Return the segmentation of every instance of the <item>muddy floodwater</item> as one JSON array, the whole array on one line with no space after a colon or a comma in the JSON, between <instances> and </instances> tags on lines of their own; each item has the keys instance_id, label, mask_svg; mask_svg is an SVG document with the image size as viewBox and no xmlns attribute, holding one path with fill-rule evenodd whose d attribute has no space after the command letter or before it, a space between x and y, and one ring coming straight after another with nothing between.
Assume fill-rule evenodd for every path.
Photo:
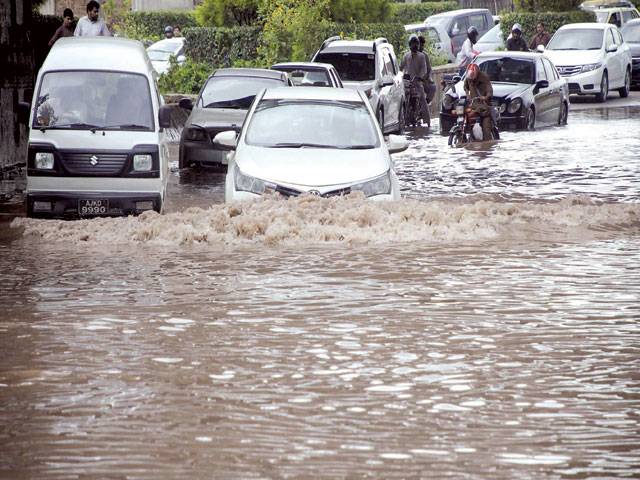
<instances>
[{"instance_id":1,"label":"muddy floodwater","mask_svg":"<svg viewBox=\"0 0 640 480\"><path fill-rule=\"evenodd\" d=\"M640 108L572 112L568 127L505 134L499 144L451 150L441 136L413 137L410 149L395 159L404 197L399 203L377 204L360 197L282 200L273 196L250 204L222 205L224 174L216 171L172 172L167 214L70 222L18 219L0 226L0 478L142 479L179 478L403 478L581 479L640 478Z\"/></svg>"}]
</instances>

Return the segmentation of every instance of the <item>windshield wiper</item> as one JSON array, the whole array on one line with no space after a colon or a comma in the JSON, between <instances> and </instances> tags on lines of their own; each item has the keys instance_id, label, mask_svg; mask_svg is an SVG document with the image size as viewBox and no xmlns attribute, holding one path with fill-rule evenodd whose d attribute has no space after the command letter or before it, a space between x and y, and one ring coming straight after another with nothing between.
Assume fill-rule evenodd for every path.
<instances>
[{"instance_id":1,"label":"windshield wiper","mask_svg":"<svg viewBox=\"0 0 640 480\"><path fill-rule=\"evenodd\" d=\"M371 149L376 147L373 145L367 144L363 144L361 145L352 145L338 146L337 148L341 149L354 150L358 150Z\"/></svg>"},{"instance_id":2,"label":"windshield wiper","mask_svg":"<svg viewBox=\"0 0 640 480\"><path fill-rule=\"evenodd\" d=\"M113 125L110 125L99 127L100 130L105 129L142 129L146 130L151 128L149 126L137 124L117 124Z\"/></svg>"},{"instance_id":3,"label":"windshield wiper","mask_svg":"<svg viewBox=\"0 0 640 480\"><path fill-rule=\"evenodd\" d=\"M281 142L270 146L272 148L339 148L332 145L321 144L309 143Z\"/></svg>"},{"instance_id":4,"label":"windshield wiper","mask_svg":"<svg viewBox=\"0 0 640 480\"><path fill-rule=\"evenodd\" d=\"M86 123L77 122L77 123L56 124L43 128L48 129L66 128L77 129L87 129L92 131L92 133L96 133L94 132L101 127L97 125Z\"/></svg>"}]
</instances>

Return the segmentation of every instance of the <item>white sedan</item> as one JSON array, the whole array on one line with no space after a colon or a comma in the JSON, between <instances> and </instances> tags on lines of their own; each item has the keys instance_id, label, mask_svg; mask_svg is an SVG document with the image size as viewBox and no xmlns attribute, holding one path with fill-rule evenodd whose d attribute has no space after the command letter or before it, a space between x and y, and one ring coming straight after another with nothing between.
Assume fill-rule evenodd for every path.
<instances>
[{"instance_id":1,"label":"white sedan","mask_svg":"<svg viewBox=\"0 0 640 480\"><path fill-rule=\"evenodd\" d=\"M185 39L182 37L175 37L173 38L160 40L147 48L147 53L152 63L154 69L159 75L167 73L169 66L169 60L171 56L175 56L176 60L179 65L183 64L186 58L184 53L185 49Z\"/></svg>"},{"instance_id":2,"label":"white sedan","mask_svg":"<svg viewBox=\"0 0 640 480\"><path fill-rule=\"evenodd\" d=\"M390 155L407 149L405 137L391 135L386 144L367 98L363 92L347 89L300 87L265 89L257 96L247 117L244 127L237 138L234 131L220 132L213 140L218 148L234 151L229 155L225 189L225 202L257 198L265 193L278 193L287 197L308 194L326 197L344 195L357 191L374 200L395 200L400 198L398 181Z\"/></svg>"}]
</instances>

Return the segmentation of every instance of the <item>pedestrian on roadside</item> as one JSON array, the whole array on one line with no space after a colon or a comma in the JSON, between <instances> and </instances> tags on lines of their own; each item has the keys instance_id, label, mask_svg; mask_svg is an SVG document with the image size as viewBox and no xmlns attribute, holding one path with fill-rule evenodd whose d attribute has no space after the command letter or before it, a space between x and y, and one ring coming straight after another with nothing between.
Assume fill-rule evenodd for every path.
<instances>
[{"instance_id":1,"label":"pedestrian on roadside","mask_svg":"<svg viewBox=\"0 0 640 480\"><path fill-rule=\"evenodd\" d=\"M544 24L541 22L539 22L536 27L536 34L533 36L529 46L530 50L536 51L538 46L542 44L545 48L550 40L550 36L545 30Z\"/></svg>"},{"instance_id":2,"label":"pedestrian on roadside","mask_svg":"<svg viewBox=\"0 0 640 480\"><path fill-rule=\"evenodd\" d=\"M522 27L517 23L513 25L511 32L511 37L507 39L506 45L507 51L519 51L528 52L529 50L525 40L522 37Z\"/></svg>"},{"instance_id":3,"label":"pedestrian on roadside","mask_svg":"<svg viewBox=\"0 0 640 480\"><path fill-rule=\"evenodd\" d=\"M419 46L418 51L424 54L426 58L426 62L427 70L426 78L424 83L424 87L426 98L427 103L430 104L433 99L435 95L436 89L432 74L432 68L430 63L430 59L428 54L425 50L426 39L423 35L419 35L418 38L419 42Z\"/></svg>"},{"instance_id":4,"label":"pedestrian on roadside","mask_svg":"<svg viewBox=\"0 0 640 480\"><path fill-rule=\"evenodd\" d=\"M181 29L179 25L177 25L173 27L173 36L177 38L182 37Z\"/></svg>"},{"instance_id":5,"label":"pedestrian on roadside","mask_svg":"<svg viewBox=\"0 0 640 480\"><path fill-rule=\"evenodd\" d=\"M173 38L174 36L174 29L172 26L168 25L167 25L164 30L165 38L168 39Z\"/></svg>"},{"instance_id":6,"label":"pedestrian on roadside","mask_svg":"<svg viewBox=\"0 0 640 480\"><path fill-rule=\"evenodd\" d=\"M419 51L419 41L416 35L412 34L409 40L410 51L405 54L400 65L400 70L404 73L404 78L421 84L416 90L418 95L420 111L420 116L428 127L430 126L430 114L426 100L425 89L423 86L426 79L427 71L427 64L426 55Z\"/></svg>"},{"instance_id":7,"label":"pedestrian on roadside","mask_svg":"<svg viewBox=\"0 0 640 480\"><path fill-rule=\"evenodd\" d=\"M64 37L74 37L74 30L72 27L74 16L72 10L69 8L65 8L63 12L63 21L62 25L58 28L51 39L48 44L50 48L59 38Z\"/></svg>"},{"instance_id":8,"label":"pedestrian on roadside","mask_svg":"<svg viewBox=\"0 0 640 480\"><path fill-rule=\"evenodd\" d=\"M478 30L472 25L467 31L467 38L464 42L458 55L458 59L459 75L462 76L466 73L467 68L473 61L480 52L474 49L474 45L477 43L478 37Z\"/></svg>"},{"instance_id":9,"label":"pedestrian on roadside","mask_svg":"<svg viewBox=\"0 0 640 480\"><path fill-rule=\"evenodd\" d=\"M100 4L95 0L90 0L86 7L87 15L79 19L74 34L77 37L111 36L111 34L103 20L99 18Z\"/></svg>"}]
</instances>

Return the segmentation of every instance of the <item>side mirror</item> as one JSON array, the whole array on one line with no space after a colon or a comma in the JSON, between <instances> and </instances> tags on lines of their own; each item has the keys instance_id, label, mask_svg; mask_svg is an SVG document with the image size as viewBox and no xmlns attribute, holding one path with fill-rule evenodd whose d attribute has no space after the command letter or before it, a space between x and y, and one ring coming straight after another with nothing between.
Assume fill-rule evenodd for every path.
<instances>
[{"instance_id":1,"label":"side mirror","mask_svg":"<svg viewBox=\"0 0 640 480\"><path fill-rule=\"evenodd\" d=\"M387 143L387 147L390 154L394 154L399 153L405 151L408 147L408 143L405 136L400 135L389 135Z\"/></svg>"},{"instance_id":2,"label":"side mirror","mask_svg":"<svg viewBox=\"0 0 640 480\"><path fill-rule=\"evenodd\" d=\"M193 110L193 103L191 99L189 98L182 98L179 102L179 107L188 110Z\"/></svg>"},{"instance_id":3,"label":"side mirror","mask_svg":"<svg viewBox=\"0 0 640 480\"><path fill-rule=\"evenodd\" d=\"M393 78L389 76L384 76L380 81L380 87L393 86L394 84L394 80Z\"/></svg>"},{"instance_id":4,"label":"side mirror","mask_svg":"<svg viewBox=\"0 0 640 480\"><path fill-rule=\"evenodd\" d=\"M167 105L164 105L159 108L158 119L160 128L167 128L171 127L171 107Z\"/></svg>"},{"instance_id":5,"label":"side mirror","mask_svg":"<svg viewBox=\"0 0 640 480\"><path fill-rule=\"evenodd\" d=\"M541 44L537 46L536 50L540 53L544 53L545 49L545 46Z\"/></svg>"},{"instance_id":6,"label":"side mirror","mask_svg":"<svg viewBox=\"0 0 640 480\"><path fill-rule=\"evenodd\" d=\"M544 89L549 87L549 83L548 80L538 80L540 81L536 82L536 89Z\"/></svg>"},{"instance_id":7,"label":"side mirror","mask_svg":"<svg viewBox=\"0 0 640 480\"><path fill-rule=\"evenodd\" d=\"M229 130L218 133L214 138L213 141L214 146L218 148L216 149L231 151L236 149L237 143L236 132L232 130Z\"/></svg>"},{"instance_id":8,"label":"side mirror","mask_svg":"<svg viewBox=\"0 0 640 480\"><path fill-rule=\"evenodd\" d=\"M30 104L26 102L19 102L17 112L18 118L18 122L24 125L28 125L29 121L30 113Z\"/></svg>"},{"instance_id":9,"label":"side mirror","mask_svg":"<svg viewBox=\"0 0 640 480\"><path fill-rule=\"evenodd\" d=\"M617 52L618 48L619 47L615 44L611 44L613 45L609 45L606 49L607 54L608 53L612 53Z\"/></svg>"}]
</instances>

